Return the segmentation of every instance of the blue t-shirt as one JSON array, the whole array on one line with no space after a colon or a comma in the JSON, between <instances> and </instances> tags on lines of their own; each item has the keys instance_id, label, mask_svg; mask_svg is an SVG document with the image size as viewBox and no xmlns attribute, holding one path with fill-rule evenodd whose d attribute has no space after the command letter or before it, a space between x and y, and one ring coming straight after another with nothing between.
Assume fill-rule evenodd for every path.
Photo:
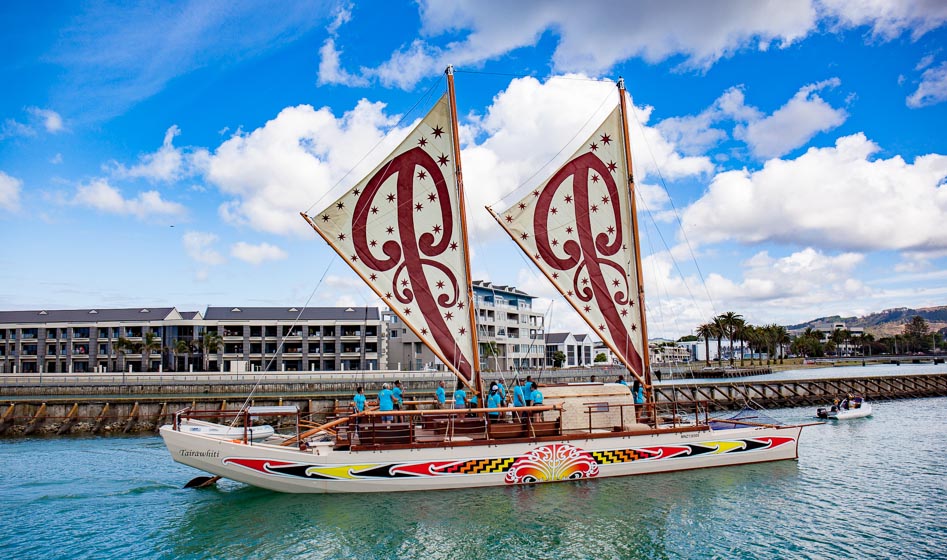
<instances>
[{"instance_id":1,"label":"blue t-shirt","mask_svg":"<svg viewBox=\"0 0 947 560\"><path fill-rule=\"evenodd\" d=\"M366 398L364 394L357 394L353 398L353 402L355 403L355 407L357 412L362 412L365 408Z\"/></svg>"},{"instance_id":2,"label":"blue t-shirt","mask_svg":"<svg viewBox=\"0 0 947 560\"><path fill-rule=\"evenodd\" d=\"M502 382L498 382L498 390L500 395L502 399L506 399L506 390L504 385Z\"/></svg>"},{"instance_id":3,"label":"blue t-shirt","mask_svg":"<svg viewBox=\"0 0 947 560\"><path fill-rule=\"evenodd\" d=\"M499 392L491 392L487 400L487 408L499 408L501 404L502 398ZM489 414L493 417L499 416L499 412L492 412Z\"/></svg>"},{"instance_id":4,"label":"blue t-shirt","mask_svg":"<svg viewBox=\"0 0 947 560\"><path fill-rule=\"evenodd\" d=\"M531 392L531 396L532 402L533 400L533 405L541 405L543 402L543 396L541 392L537 389Z\"/></svg>"},{"instance_id":5,"label":"blue t-shirt","mask_svg":"<svg viewBox=\"0 0 947 560\"><path fill-rule=\"evenodd\" d=\"M439 404L444 404L446 400L446 396L445 389L442 387L438 386L436 390L436 399Z\"/></svg>"},{"instance_id":6,"label":"blue t-shirt","mask_svg":"<svg viewBox=\"0 0 947 560\"><path fill-rule=\"evenodd\" d=\"M394 410L394 407L392 391L388 389L383 389L378 393L379 407L379 411L389 411Z\"/></svg>"},{"instance_id":7,"label":"blue t-shirt","mask_svg":"<svg viewBox=\"0 0 947 560\"><path fill-rule=\"evenodd\" d=\"M478 403L478 399L477 395L472 395L469 399L471 408L472 407L476 407Z\"/></svg>"},{"instance_id":8,"label":"blue t-shirt","mask_svg":"<svg viewBox=\"0 0 947 560\"><path fill-rule=\"evenodd\" d=\"M454 396L455 406L461 407L465 406L466 392L462 389L458 389L454 392Z\"/></svg>"},{"instance_id":9,"label":"blue t-shirt","mask_svg":"<svg viewBox=\"0 0 947 560\"><path fill-rule=\"evenodd\" d=\"M635 395L635 404L644 404L645 400L644 395L643 388L641 385L638 389L637 393Z\"/></svg>"},{"instance_id":10,"label":"blue t-shirt","mask_svg":"<svg viewBox=\"0 0 947 560\"><path fill-rule=\"evenodd\" d=\"M396 402L400 405L403 405L403 392L401 388L397 386L395 386L392 391L393 397Z\"/></svg>"},{"instance_id":11,"label":"blue t-shirt","mask_svg":"<svg viewBox=\"0 0 947 560\"><path fill-rule=\"evenodd\" d=\"M524 395L523 387L519 385L516 385L513 390L513 406L522 407L526 405Z\"/></svg>"},{"instance_id":12,"label":"blue t-shirt","mask_svg":"<svg viewBox=\"0 0 947 560\"><path fill-rule=\"evenodd\" d=\"M623 385L626 386L628 385L626 381L625 380L622 380L618 381L618 383Z\"/></svg>"}]
</instances>

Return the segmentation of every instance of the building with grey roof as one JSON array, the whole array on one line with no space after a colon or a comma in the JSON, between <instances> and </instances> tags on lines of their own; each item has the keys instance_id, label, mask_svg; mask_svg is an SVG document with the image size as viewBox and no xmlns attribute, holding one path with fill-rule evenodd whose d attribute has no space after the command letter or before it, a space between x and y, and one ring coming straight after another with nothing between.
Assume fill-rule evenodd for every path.
<instances>
[{"instance_id":1,"label":"building with grey roof","mask_svg":"<svg viewBox=\"0 0 947 560\"><path fill-rule=\"evenodd\" d=\"M326 371L373 369L387 362L384 327L378 308L310 307L208 307L203 313L196 311L181 312L171 308L142 308L0 311L0 373L80 373L98 371L261 371Z\"/></svg>"}]
</instances>

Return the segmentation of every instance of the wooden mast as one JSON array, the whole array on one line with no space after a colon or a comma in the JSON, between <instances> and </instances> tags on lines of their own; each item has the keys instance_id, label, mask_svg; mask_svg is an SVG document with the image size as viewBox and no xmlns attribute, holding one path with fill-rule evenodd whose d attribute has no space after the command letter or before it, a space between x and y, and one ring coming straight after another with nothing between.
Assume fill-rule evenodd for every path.
<instances>
[{"instance_id":1,"label":"wooden mast","mask_svg":"<svg viewBox=\"0 0 947 560\"><path fill-rule=\"evenodd\" d=\"M450 110L454 156L455 177L459 201L461 232L463 238L466 269L465 278L468 300L467 306L470 319L472 343L472 364L475 390L479 396L484 395L480 364L478 332L471 275L469 239L466 217L464 189L463 185L456 103L453 75L453 66L449 65L445 71L447 77L449 106Z\"/></svg>"},{"instance_id":2,"label":"wooden mast","mask_svg":"<svg viewBox=\"0 0 947 560\"><path fill-rule=\"evenodd\" d=\"M631 205L630 214L636 263L636 277L638 288L638 301L640 317L642 344L642 356L643 374L645 382L645 391L647 400L653 403L654 399L652 383L645 306L644 284L642 274L642 267L636 201L634 177L628 130L627 109L624 79L620 77L617 84L620 96L620 111L621 115L626 167L628 174L627 178Z\"/></svg>"}]
</instances>

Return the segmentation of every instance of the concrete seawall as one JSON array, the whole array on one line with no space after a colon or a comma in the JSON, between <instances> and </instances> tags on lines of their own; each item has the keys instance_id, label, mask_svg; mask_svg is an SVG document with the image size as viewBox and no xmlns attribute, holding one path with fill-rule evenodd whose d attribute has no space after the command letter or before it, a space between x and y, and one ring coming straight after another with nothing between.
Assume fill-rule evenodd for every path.
<instances>
[{"instance_id":1,"label":"concrete seawall","mask_svg":"<svg viewBox=\"0 0 947 560\"><path fill-rule=\"evenodd\" d=\"M296 405L314 421L321 421L339 404L347 404L356 385L363 385L366 394L373 395L389 377L377 374L342 377L282 379L248 380L221 379L143 380L122 383L111 379L74 380L68 384L0 383L0 437L11 437L35 435L150 433L171 420L174 412L186 407L204 411L218 411L240 407L252 391L251 405ZM657 402L686 401L708 401L712 410L738 409L749 403L768 408L824 405L840 395L859 394L871 400L947 396L947 373L930 374L767 381L744 380L705 382L673 382L656 385L655 392ZM436 372L416 375L398 375L406 384L409 398L431 399L438 380L450 378ZM580 378L573 375L546 376L542 382L588 381L588 373L583 371Z\"/></svg>"}]
</instances>

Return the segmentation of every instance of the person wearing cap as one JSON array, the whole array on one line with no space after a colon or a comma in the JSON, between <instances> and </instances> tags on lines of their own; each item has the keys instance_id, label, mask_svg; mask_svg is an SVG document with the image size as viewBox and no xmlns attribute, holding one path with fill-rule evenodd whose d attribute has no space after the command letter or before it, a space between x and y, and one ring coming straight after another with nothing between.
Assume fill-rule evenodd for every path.
<instances>
[{"instance_id":1,"label":"person wearing cap","mask_svg":"<svg viewBox=\"0 0 947 560\"><path fill-rule=\"evenodd\" d=\"M502 399L499 391L499 387L497 383L493 383L490 388L490 391L487 400L487 405L488 409L495 409L500 408ZM498 421L500 416L498 411L488 413L490 421Z\"/></svg>"},{"instance_id":2,"label":"person wearing cap","mask_svg":"<svg viewBox=\"0 0 947 560\"><path fill-rule=\"evenodd\" d=\"M446 408L446 397L445 384L442 379L438 384L435 395L436 401L436 408L441 409Z\"/></svg>"},{"instance_id":3,"label":"person wearing cap","mask_svg":"<svg viewBox=\"0 0 947 560\"><path fill-rule=\"evenodd\" d=\"M382 390L378 393L379 411L390 411L394 410L394 405L393 394L388 383L383 383ZM393 420L393 416L382 416L382 422L389 423Z\"/></svg>"}]
</instances>

